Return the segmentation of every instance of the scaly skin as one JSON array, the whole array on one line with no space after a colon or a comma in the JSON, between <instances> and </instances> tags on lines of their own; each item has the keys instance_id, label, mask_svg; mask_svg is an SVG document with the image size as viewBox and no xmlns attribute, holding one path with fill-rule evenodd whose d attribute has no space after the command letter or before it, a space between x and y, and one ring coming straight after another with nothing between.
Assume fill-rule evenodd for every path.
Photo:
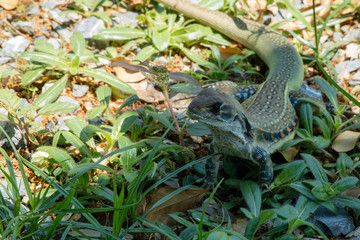
<instances>
[{"instance_id":1,"label":"scaly skin","mask_svg":"<svg viewBox=\"0 0 360 240\"><path fill-rule=\"evenodd\" d=\"M253 50L259 55L269 68L269 74L264 83L257 87L256 92L250 91L249 97L241 105L236 99L236 95L239 91L238 87L211 89L203 89L189 106L188 111L190 117L206 124L211 130L213 137L212 150L216 152L252 160L260 165L260 181L269 182L272 178L272 165L269 155L294 136L294 131L296 127L296 118L295 111L289 99L289 92L300 88L303 78L303 63L297 51L287 39L270 28L261 24L244 19L232 17L220 12L210 10L183 0L156 0L191 18L195 19ZM207 174L204 185L211 186L215 183L216 171L215 159L207 163Z\"/></svg>"}]
</instances>

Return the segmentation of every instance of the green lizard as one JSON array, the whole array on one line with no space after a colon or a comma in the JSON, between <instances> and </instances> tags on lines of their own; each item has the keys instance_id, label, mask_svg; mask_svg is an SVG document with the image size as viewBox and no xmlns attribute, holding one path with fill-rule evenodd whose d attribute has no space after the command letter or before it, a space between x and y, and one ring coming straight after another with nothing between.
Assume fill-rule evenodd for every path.
<instances>
[{"instance_id":1,"label":"green lizard","mask_svg":"<svg viewBox=\"0 0 360 240\"><path fill-rule=\"evenodd\" d=\"M304 68L300 55L288 40L277 32L266 26L249 20L232 17L220 12L211 10L191 3L185 0L156 0L187 16L195 19L253 50L259 55L269 68L269 73L263 84L256 86L240 86L226 83L216 84L210 88L203 89L191 103L188 108L189 117L207 125L212 133L213 139L210 151L253 161L260 166L260 182L269 183L273 177L272 163L269 155L277 150L286 142L294 137L297 119L295 111L288 94L295 96L302 83L304 75ZM218 165L218 157L216 156L206 161L206 173L204 187L210 187L215 184Z\"/></svg>"}]
</instances>

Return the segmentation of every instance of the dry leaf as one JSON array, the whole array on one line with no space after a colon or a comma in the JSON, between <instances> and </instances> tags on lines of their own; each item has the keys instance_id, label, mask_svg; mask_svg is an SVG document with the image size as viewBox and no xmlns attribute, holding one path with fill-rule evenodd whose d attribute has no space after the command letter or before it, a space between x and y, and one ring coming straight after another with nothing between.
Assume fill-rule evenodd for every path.
<instances>
[{"instance_id":1,"label":"dry leaf","mask_svg":"<svg viewBox=\"0 0 360 240\"><path fill-rule=\"evenodd\" d=\"M220 53L221 59L226 59L232 56L232 55L239 54L239 55L241 54L241 50L239 48L231 47L219 47L219 51Z\"/></svg>"},{"instance_id":2,"label":"dry leaf","mask_svg":"<svg viewBox=\"0 0 360 240\"><path fill-rule=\"evenodd\" d=\"M241 218L237 218L236 221L231 224L231 230L232 230L239 233L243 235L245 234L245 231L247 224L249 221L247 218L241 217L243 218L239 217Z\"/></svg>"},{"instance_id":3,"label":"dry leaf","mask_svg":"<svg viewBox=\"0 0 360 240\"><path fill-rule=\"evenodd\" d=\"M265 10L265 9L267 5L267 1L265 0L248 0L246 1L250 9L256 11L260 11Z\"/></svg>"},{"instance_id":4,"label":"dry leaf","mask_svg":"<svg viewBox=\"0 0 360 240\"><path fill-rule=\"evenodd\" d=\"M290 147L285 150L280 152L287 162L292 162L295 158L295 157L299 151L299 147Z\"/></svg>"},{"instance_id":5,"label":"dry leaf","mask_svg":"<svg viewBox=\"0 0 360 240\"><path fill-rule=\"evenodd\" d=\"M122 67L113 67L117 77L125 82L130 83L134 83L139 82L145 79L145 77L141 72L137 71L133 71L126 69Z\"/></svg>"},{"instance_id":6,"label":"dry leaf","mask_svg":"<svg viewBox=\"0 0 360 240\"><path fill-rule=\"evenodd\" d=\"M0 2L0 6L4 8L6 10L11 10L15 8L18 4L18 0L1 0Z\"/></svg>"},{"instance_id":7,"label":"dry leaf","mask_svg":"<svg viewBox=\"0 0 360 240\"><path fill-rule=\"evenodd\" d=\"M360 137L360 132L355 132L347 130L347 131L342 132L337 136L332 145L332 147L335 151L340 152L347 152L353 149L355 146L358 140L359 135Z\"/></svg>"},{"instance_id":8,"label":"dry leaf","mask_svg":"<svg viewBox=\"0 0 360 240\"><path fill-rule=\"evenodd\" d=\"M169 217L168 214L178 212L185 212L190 209L193 209L196 202L197 202L210 190L206 189L187 189L176 195L172 198L166 202L156 208L147 215L146 218L153 222L159 221L170 226L172 218ZM151 194L146 197L146 204L140 204L136 212L138 213L145 212L153 205L159 200L169 194L178 189L176 188L167 186L165 187L161 187L152 192Z\"/></svg>"},{"instance_id":9,"label":"dry leaf","mask_svg":"<svg viewBox=\"0 0 360 240\"><path fill-rule=\"evenodd\" d=\"M344 196L348 196L356 198L359 198L360 196L360 187L358 187L354 189L347 190L341 193L340 195Z\"/></svg>"}]
</instances>

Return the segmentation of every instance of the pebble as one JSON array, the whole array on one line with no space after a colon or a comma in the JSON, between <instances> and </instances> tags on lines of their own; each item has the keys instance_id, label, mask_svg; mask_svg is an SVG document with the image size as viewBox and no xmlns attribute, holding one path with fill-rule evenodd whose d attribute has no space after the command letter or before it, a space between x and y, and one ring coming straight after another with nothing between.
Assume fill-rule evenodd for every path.
<instances>
[{"instance_id":1,"label":"pebble","mask_svg":"<svg viewBox=\"0 0 360 240\"><path fill-rule=\"evenodd\" d=\"M82 32L85 39L89 39L93 37L93 36L97 34L103 29L105 29L105 27L104 22L100 19L93 16L90 17L85 19L86 20L78 21L76 24L75 29L74 27L74 32Z\"/></svg>"},{"instance_id":2,"label":"pebble","mask_svg":"<svg viewBox=\"0 0 360 240\"><path fill-rule=\"evenodd\" d=\"M65 41L65 42L69 43L70 41L70 37L72 36L73 32L69 30L68 29L61 26L57 23L53 21L51 22L52 28L52 29L62 37ZM51 35L55 36L54 34Z\"/></svg>"},{"instance_id":3,"label":"pebble","mask_svg":"<svg viewBox=\"0 0 360 240\"><path fill-rule=\"evenodd\" d=\"M18 29L21 32L25 34L35 35L35 34L34 30L37 24L35 22L23 21L15 21L17 22L12 22L12 25Z\"/></svg>"},{"instance_id":4,"label":"pebble","mask_svg":"<svg viewBox=\"0 0 360 240\"><path fill-rule=\"evenodd\" d=\"M75 118L76 117L72 115L70 116L58 117L57 120L57 126L59 129L59 131L69 131L70 129L66 126L65 121L66 120Z\"/></svg>"},{"instance_id":5,"label":"pebble","mask_svg":"<svg viewBox=\"0 0 360 240\"><path fill-rule=\"evenodd\" d=\"M121 13L115 13L113 17L112 16L113 22L113 26L117 25L124 26L135 26L140 22L137 20L137 16L140 15L136 12L128 11L129 12Z\"/></svg>"},{"instance_id":6,"label":"pebble","mask_svg":"<svg viewBox=\"0 0 360 240\"><path fill-rule=\"evenodd\" d=\"M345 50L341 49L338 49L332 59L332 61L341 62L345 60L345 54L346 56Z\"/></svg>"},{"instance_id":7,"label":"pebble","mask_svg":"<svg viewBox=\"0 0 360 240\"><path fill-rule=\"evenodd\" d=\"M99 57L98 56L99 64L98 62L97 66L106 65L107 65L111 64L111 60L105 58Z\"/></svg>"},{"instance_id":8,"label":"pebble","mask_svg":"<svg viewBox=\"0 0 360 240\"><path fill-rule=\"evenodd\" d=\"M342 32L346 33L347 32L348 32L350 28L349 25L342 25L344 26L340 26L342 27L340 28Z\"/></svg>"},{"instance_id":9,"label":"pebble","mask_svg":"<svg viewBox=\"0 0 360 240\"><path fill-rule=\"evenodd\" d=\"M340 32L334 32L333 37L336 42L338 42L343 41L343 34Z\"/></svg>"},{"instance_id":10,"label":"pebble","mask_svg":"<svg viewBox=\"0 0 360 240\"><path fill-rule=\"evenodd\" d=\"M322 44L322 48L325 49L328 47L335 45L334 44L334 42L332 41L326 41L326 42Z\"/></svg>"},{"instance_id":11,"label":"pebble","mask_svg":"<svg viewBox=\"0 0 360 240\"><path fill-rule=\"evenodd\" d=\"M66 96L60 96L57 100L56 102L60 102L69 103L75 104L79 106L80 104L81 103L76 100Z\"/></svg>"},{"instance_id":12,"label":"pebble","mask_svg":"<svg viewBox=\"0 0 360 240\"><path fill-rule=\"evenodd\" d=\"M25 147L25 139L24 139L22 134L18 128L13 124L8 122L2 121L0 121L0 126L3 127L3 128L9 136L16 149L18 149L21 147ZM1 132L0 135L0 147L4 148L4 150L8 152L11 151L12 153L13 149L6 136ZM24 135L24 130L23 133Z\"/></svg>"},{"instance_id":13,"label":"pebble","mask_svg":"<svg viewBox=\"0 0 360 240\"><path fill-rule=\"evenodd\" d=\"M350 80L349 83L350 86L355 86L360 85L360 80Z\"/></svg>"},{"instance_id":14,"label":"pebble","mask_svg":"<svg viewBox=\"0 0 360 240\"><path fill-rule=\"evenodd\" d=\"M324 35L320 37L320 44L324 44L329 38L329 36L328 35Z\"/></svg>"},{"instance_id":15,"label":"pebble","mask_svg":"<svg viewBox=\"0 0 360 240\"><path fill-rule=\"evenodd\" d=\"M86 95L89 89L89 86L85 85L74 84L72 88L72 92L73 96L78 98L83 97Z\"/></svg>"},{"instance_id":16,"label":"pebble","mask_svg":"<svg viewBox=\"0 0 360 240\"><path fill-rule=\"evenodd\" d=\"M96 126L104 125L104 124L108 122L107 120L101 117L96 117L88 120L89 124Z\"/></svg>"},{"instance_id":17,"label":"pebble","mask_svg":"<svg viewBox=\"0 0 360 240\"><path fill-rule=\"evenodd\" d=\"M353 60L345 61L339 64L335 67L336 72L338 73L342 71L344 67L347 67L348 72L352 72L360 68L360 59L355 59L357 60Z\"/></svg>"},{"instance_id":18,"label":"pebble","mask_svg":"<svg viewBox=\"0 0 360 240\"><path fill-rule=\"evenodd\" d=\"M358 71L352 76L352 80L355 80L360 81L360 70Z\"/></svg>"},{"instance_id":19,"label":"pebble","mask_svg":"<svg viewBox=\"0 0 360 240\"><path fill-rule=\"evenodd\" d=\"M49 89L50 87L54 85L54 83L52 82L50 83L45 83L42 88L41 91L43 93Z\"/></svg>"},{"instance_id":20,"label":"pebble","mask_svg":"<svg viewBox=\"0 0 360 240\"><path fill-rule=\"evenodd\" d=\"M164 57L165 56L161 56L156 58L152 61L155 63L158 63L162 65L167 65L171 60Z\"/></svg>"},{"instance_id":21,"label":"pebble","mask_svg":"<svg viewBox=\"0 0 360 240\"><path fill-rule=\"evenodd\" d=\"M35 6L31 8L27 13L31 16L36 16L40 14L40 10L39 6Z\"/></svg>"},{"instance_id":22,"label":"pebble","mask_svg":"<svg viewBox=\"0 0 360 240\"><path fill-rule=\"evenodd\" d=\"M0 53L0 56L4 54L14 55L18 55L19 53L23 53L30 44L30 41L28 40L24 37L20 35L9 39L5 44Z\"/></svg>"},{"instance_id":23,"label":"pebble","mask_svg":"<svg viewBox=\"0 0 360 240\"><path fill-rule=\"evenodd\" d=\"M358 59L360 56L360 45L356 43L351 43L346 46L346 57L352 59Z\"/></svg>"},{"instance_id":24,"label":"pebble","mask_svg":"<svg viewBox=\"0 0 360 240\"><path fill-rule=\"evenodd\" d=\"M309 86L304 83L300 86L299 92L301 92L313 98L319 99L322 100L322 92L319 90L317 90Z\"/></svg>"},{"instance_id":25,"label":"pebble","mask_svg":"<svg viewBox=\"0 0 360 240\"><path fill-rule=\"evenodd\" d=\"M346 41L359 41L360 39L360 28L356 29L353 29L348 32L344 37L343 40Z\"/></svg>"},{"instance_id":26,"label":"pebble","mask_svg":"<svg viewBox=\"0 0 360 240\"><path fill-rule=\"evenodd\" d=\"M46 11L48 11L54 9L57 5L61 5L67 2L63 0L50 0L46 2L43 2L39 5Z\"/></svg>"},{"instance_id":27,"label":"pebble","mask_svg":"<svg viewBox=\"0 0 360 240\"><path fill-rule=\"evenodd\" d=\"M49 32L46 26L42 26L39 28L39 32L46 34L46 35L50 33Z\"/></svg>"},{"instance_id":28,"label":"pebble","mask_svg":"<svg viewBox=\"0 0 360 240\"><path fill-rule=\"evenodd\" d=\"M60 49L61 45L61 40L57 38L50 38L46 41L53 45L54 49Z\"/></svg>"},{"instance_id":29,"label":"pebble","mask_svg":"<svg viewBox=\"0 0 360 240\"><path fill-rule=\"evenodd\" d=\"M63 14L61 16L62 11L60 9L56 8L50 11L49 12L49 13L52 18L53 19L60 23L64 24L65 25L70 25L71 23L76 21L80 19L81 17L80 15L75 13Z\"/></svg>"},{"instance_id":30,"label":"pebble","mask_svg":"<svg viewBox=\"0 0 360 240\"><path fill-rule=\"evenodd\" d=\"M190 69L191 71L199 74L206 74L206 72L197 64L193 64Z\"/></svg>"},{"instance_id":31,"label":"pebble","mask_svg":"<svg viewBox=\"0 0 360 240\"><path fill-rule=\"evenodd\" d=\"M21 53L25 51L28 46L30 45L30 41L28 40L24 37L20 35L9 39L4 45L2 49L0 49L0 64L3 64L11 60L13 56L17 56Z\"/></svg>"},{"instance_id":32,"label":"pebble","mask_svg":"<svg viewBox=\"0 0 360 240\"><path fill-rule=\"evenodd\" d=\"M16 177L16 184L18 187L18 189L20 197L22 197L26 195L26 189L22 177ZM10 188L8 184L7 180L3 180L1 181L0 181L2 188L1 186L0 191L1 193L3 198L8 199L10 199L10 197L7 193L4 188L5 188L11 192Z\"/></svg>"}]
</instances>

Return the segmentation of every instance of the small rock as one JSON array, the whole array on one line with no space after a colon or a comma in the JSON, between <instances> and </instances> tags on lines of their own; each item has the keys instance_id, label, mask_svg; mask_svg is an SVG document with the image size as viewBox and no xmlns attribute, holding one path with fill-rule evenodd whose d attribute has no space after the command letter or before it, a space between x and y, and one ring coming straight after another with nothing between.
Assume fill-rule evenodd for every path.
<instances>
[{"instance_id":1,"label":"small rock","mask_svg":"<svg viewBox=\"0 0 360 240\"><path fill-rule=\"evenodd\" d=\"M53 20L51 23L53 30L55 30L57 34L58 33L65 41L65 42L69 43L70 41L70 37L72 36L73 32L72 32L66 28L62 26L61 26L55 22ZM54 34L51 35L55 36Z\"/></svg>"},{"instance_id":2,"label":"small rock","mask_svg":"<svg viewBox=\"0 0 360 240\"><path fill-rule=\"evenodd\" d=\"M84 105L86 109L88 111L93 108L94 108L94 106L91 101L87 101L87 103L86 101Z\"/></svg>"},{"instance_id":3,"label":"small rock","mask_svg":"<svg viewBox=\"0 0 360 240\"><path fill-rule=\"evenodd\" d=\"M345 61L339 64L335 67L335 69L337 73L341 72L344 67L347 67L347 70L350 72L352 72L360 68L360 59L356 59L356 60Z\"/></svg>"},{"instance_id":4,"label":"small rock","mask_svg":"<svg viewBox=\"0 0 360 240\"><path fill-rule=\"evenodd\" d=\"M350 80L349 83L350 86L355 86L360 85L360 80Z\"/></svg>"},{"instance_id":5,"label":"small rock","mask_svg":"<svg viewBox=\"0 0 360 240\"><path fill-rule=\"evenodd\" d=\"M325 49L328 47L335 45L334 44L334 42L330 41L326 41L326 42L322 44L322 48Z\"/></svg>"},{"instance_id":6,"label":"small rock","mask_svg":"<svg viewBox=\"0 0 360 240\"><path fill-rule=\"evenodd\" d=\"M7 69L11 70L16 69L20 68L19 67L19 64L15 63L8 63L7 65Z\"/></svg>"},{"instance_id":7,"label":"small rock","mask_svg":"<svg viewBox=\"0 0 360 240\"><path fill-rule=\"evenodd\" d=\"M46 34L46 35L50 33L49 32L46 26L42 25L44 26L42 26L39 28L39 32Z\"/></svg>"},{"instance_id":8,"label":"small rock","mask_svg":"<svg viewBox=\"0 0 360 240\"><path fill-rule=\"evenodd\" d=\"M324 35L320 37L320 44L322 44L326 42L329 38L329 36L328 35Z\"/></svg>"},{"instance_id":9,"label":"small rock","mask_svg":"<svg viewBox=\"0 0 360 240\"><path fill-rule=\"evenodd\" d=\"M81 18L79 14L74 13L62 14L61 16L62 11L60 9L56 8L50 11L49 12L50 16L51 14L52 19L56 20L58 22L66 25L70 25L71 23L76 21L80 19Z\"/></svg>"},{"instance_id":10,"label":"small rock","mask_svg":"<svg viewBox=\"0 0 360 240\"><path fill-rule=\"evenodd\" d=\"M18 149L21 147L25 147L26 141L24 137L25 131L20 132L20 130L13 124L8 122L2 121L0 121L0 126L3 127L3 128L10 138L16 149ZM0 133L0 147L4 148L6 152L7 151L13 151L13 149L6 136L1 132Z\"/></svg>"},{"instance_id":11,"label":"small rock","mask_svg":"<svg viewBox=\"0 0 360 240\"><path fill-rule=\"evenodd\" d=\"M159 57L158 57L153 60L154 63L158 63L162 65L167 65L169 63L170 59L168 59L163 56Z\"/></svg>"},{"instance_id":12,"label":"small rock","mask_svg":"<svg viewBox=\"0 0 360 240\"><path fill-rule=\"evenodd\" d=\"M57 100L56 102L60 102L69 103L75 104L79 106L80 104L81 103L76 100L66 96L60 96Z\"/></svg>"},{"instance_id":13,"label":"small rock","mask_svg":"<svg viewBox=\"0 0 360 240\"><path fill-rule=\"evenodd\" d=\"M303 0L294 0L293 3L296 9L301 10L306 7L306 3L305 5Z\"/></svg>"},{"instance_id":14,"label":"small rock","mask_svg":"<svg viewBox=\"0 0 360 240\"><path fill-rule=\"evenodd\" d=\"M27 34L33 35L35 34L34 30L37 24L35 22L23 21L19 21L15 22L12 22L13 26L17 28L20 32Z\"/></svg>"},{"instance_id":15,"label":"small rock","mask_svg":"<svg viewBox=\"0 0 360 240\"><path fill-rule=\"evenodd\" d=\"M69 131L69 128L66 126L65 121L65 120L70 119L72 119L76 117L74 116L63 116L65 117L61 117L57 118L57 126L61 132L62 130L65 131Z\"/></svg>"},{"instance_id":16,"label":"small rock","mask_svg":"<svg viewBox=\"0 0 360 240\"><path fill-rule=\"evenodd\" d=\"M136 12L127 11L129 12L121 13L117 13L113 14L116 15L112 18L114 22L113 25L117 24L121 26L135 26L140 22L137 20L137 16L140 15Z\"/></svg>"},{"instance_id":17,"label":"small rock","mask_svg":"<svg viewBox=\"0 0 360 240\"><path fill-rule=\"evenodd\" d=\"M58 5L60 5L66 3L64 0L50 0L47 2L43 2L39 5L46 11L48 11L53 9Z\"/></svg>"},{"instance_id":18,"label":"small rock","mask_svg":"<svg viewBox=\"0 0 360 240\"><path fill-rule=\"evenodd\" d=\"M352 79L355 80L360 80L360 71L358 71L355 73L356 74L352 76Z\"/></svg>"},{"instance_id":19,"label":"small rock","mask_svg":"<svg viewBox=\"0 0 360 240\"><path fill-rule=\"evenodd\" d=\"M61 45L61 40L57 38L50 38L46 41L48 42L54 46L54 49L60 49Z\"/></svg>"},{"instance_id":20,"label":"small rock","mask_svg":"<svg viewBox=\"0 0 360 240\"><path fill-rule=\"evenodd\" d=\"M85 19L86 20L78 21L74 29L74 32L79 32L83 33L84 38L88 39L99 33L102 29L106 29L105 28L104 22L100 19L93 16L90 17Z\"/></svg>"},{"instance_id":21,"label":"small rock","mask_svg":"<svg viewBox=\"0 0 360 240\"><path fill-rule=\"evenodd\" d=\"M190 69L191 71L199 74L206 74L206 72L197 64L193 64Z\"/></svg>"},{"instance_id":22,"label":"small rock","mask_svg":"<svg viewBox=\"0 0 360 240\"><path fill-rule=\"evenodd\" d=\"M315 89L303 83L300 88L299 91L300 92L301 92L313 98L315 98L321 100L322 100L322 95L321 91Z\"/></svg>"},{"instance_id":23,"label":"small rock","mask_svg":"<svg viewBox=\"0 0 360 240\"><path fill-rule=\"evenodd\" d=\"M108 122L107 120L101 117L96 117L88 120L89 124L96 126L104 125L104 124Z\"/></svg>"},{"instance_id":24,"label":"small rock","mask_svg":"<svg viewBox=\"0 0 360 240\"><path fill-rule=\"evenodd\" d=\"M22 197L26 195L27 194L26 191L23 179L21 178L23 177L16 177L16 183L18 187L19 195ZM1 180L3 181L0 181L2 188L1 186L0 191L1 193L3 198L8 199L10 198L8 194L7 193L4 188L6 188L8 191L13 192L10 189L10 188L7 181L5 180Z\"/></svg>"},{"instance_id":25,"label":"small rock","mask_svg":"<svg viewBox=\"0 0 360 240\"><path fill-rule=\"evenodd\" d=\"M336 42L338 42L343 41L343 34L340 32L334 32L333 37Z\"/></svg>"},{"instance_id":26,"label":"small rock","mask_svg":"<svg viewBox=\"0 0 360 240\"><path fill-rule=\"evenodd\" d=\"M352 59L358 59L360 55L360 45L356 43L351 43L346 46L346 57Z\"/></svg>"},{"instance_id":27,"label":"small rock","mask_svg":"<svg viewBox=\"0 0 360 240\"><path fill-rule=\"evenodd\" d=\"M50 131L48 132L52 132L56 129L54 129L55 125L54 122L50 121L52 122L47 123L45 126L46 130Z\"/></svg>"},{"instance_id":28,"label":"small rock","mask_svg":"<svg viewBox=\"0 0 360 240\"><path fill-rule=\"evenodd\" d=\"M345 50L341 49L338 49L332 59L332 61L341 62L343 62L345 60L345 56L346 54Z\"/></svg>"},{"instance_id":29,"label":"small rock","mask_svg":"<svg viewBox=\"0 0 360 240\"><path fill-rule=\"evenodd\" d=\"M99 64L97 66L103 65L107 65L111 64L111 61L105 58L99 57L98 56Z\"/></svg>"},{"instance_id":30,"label":"small rock","mask_svg":"<svg viewBox=\"0 0 360 240\"><path fill-rule=\"evenodd\" d=\"M353 29L348 32L344 37L343 40L346 41L359 41L360 39L360 30L359 28L357 29ZM347 26L346 24L345 26Z\"/></svg>"},{"instance_id":31,"label":"small rock","mask_svg":"<svg viewBox=\"0 0 360 240\"><path fill-rule=\"evenodd\" d=\"M35 6L31 8L27 13L31 16L35 16L40 15L40 10L39 6Z\"/></svg>"},{"instance_id":32,"label":"small rock","mask_svg":"<svg viewBox=\"0 0 360 240\"><path fill-rule=\"evenodd\" d=\"M20 104L19 108L23 108L24 107L32 105L26 100L28 99L25 98L21 98L22 103Z\"/></svg>"},{"instance_id":33,"label":"small rock","mask_svg":"<svg viewBox=\"0 0 360 240\"><path fill-rule=\"evenodd\" d=\"M20 53L24 52L29 45L30 43L31 42L24 37L20 35L9 39L5 44L1 52L0 51L0 56L6 56L7 54L10 56L16 55L16 56Z\"/></svg>"},{"instance_id":34,"label":"small rock","mask_svg":"<svg viewBox=\"0 0 360 240\"><path fill-rule=\"evenodd\" d=\"M345 33L349 31L350 28L349 25L344 25L340 28L341 30L341 31Z\"/></svg>"},{"instance_id":35,"label":"small rock","mask_svg":"<svg viewBox=\"0 0 360 240\"><path fill-rule=\"evenodd\" d=\"M47 91L50 87L54 85L54 83L52 82L50 83L45 83L42 88L41 91L43 93Z\"/></svg>"},{"instance_id":36,"label":"small rock","mask_svg":"<svg viewBox=\"0 0 360 240\"><path fill-rule=\"evenodd\" d=\"M82 85L74 84L72 88L73 96L76 97L84 97L87 93L89 89L89 86L85 85Z\"/></svg>"}]
</instances>

